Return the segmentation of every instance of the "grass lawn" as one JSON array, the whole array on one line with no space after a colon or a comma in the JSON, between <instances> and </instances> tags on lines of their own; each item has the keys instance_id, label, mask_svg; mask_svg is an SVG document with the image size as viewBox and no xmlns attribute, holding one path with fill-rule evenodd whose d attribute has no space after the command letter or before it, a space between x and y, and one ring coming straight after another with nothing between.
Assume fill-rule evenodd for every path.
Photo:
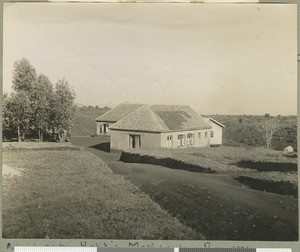
<instances>
[{"instance_id":1,"label":"grass lawn","mask_svg":"<svg viewBox=\"0 0 300 252\"><path fill-rule=\"evenodd\" d=\"M216 148L211 147L201 148L169 149L149 149L145 150L139 149L130 150L130 153L154 157L158 159L163 159L167 158L180 161L186 164L194 165L199 167L199 172L207 170L214 173L225 174L234 178L241 176L246 176L253 179L262 179L272 181L284 181L292 183L296 186L298 182L297 169L297 158L294 156L289 156L281 151L269 150L262 148L246 147L248 148L223 146ZM147 158L144 158L145 163Z\"/></svg>"},{"instance_id":2,"label":"grass lawn","mask_svg":"<svg viewBox=\"0 0 300 252\"><path fill-rule=\"evenodd\" d=\"M217 148L166 150L136 150L132 153L139 153L140 157L146 157L131 160L132 162L119 162L120 154L107 152L107 144L110 138L104 137L93 138L73 137L72 143L85 149L104 160L114 172L121 175L148 195L164 209L183 224L205 235L206 239L211 240L256 240L277 241L298 240L298 202L297 197L283 194L264 191L260 187L255 190L245 185L244 181L234 180L235 176L247 175L260 176L271 172L262 172L252 169L238 167L234 163L252 157L252 161L262 161L264 157L268 162L275 162L271 155L282 155L278 152L266 151L264 155L257 149L251 149L245 154L242 148L223 147ZM215 168L215 173L191 172L186 170L185 162L189 162L193 159L194 164ZM153 164L147 161L154 161L153 156L172 162L176 158L182 167L170 167L157 163ZM278 179L285 175L294 176L295 170L277 173ZM283 156L283 163L288 162L295 163L295 159ZM220 165L224 169L217 170ZM262 185L255 182L255 185Z\"/></svg>"},{"instance_id":3,"label":"grass lawn","mask_svg":"<svg viewBox=\"0 0 300 252\"><path fill-rule=\"evenodd\" d=\"M58 239L69 238L114 239L205 239L202 235L182 224L136 187L119 175L114 174L100 158L78 148L62 149L43 146L43 150L27 148L17 149L19 148L8 149L3 152L3 163L22 174L18 176L3 176L2 212L3 216L3 238L45 238Z\"/></svg>"}]
</instances>

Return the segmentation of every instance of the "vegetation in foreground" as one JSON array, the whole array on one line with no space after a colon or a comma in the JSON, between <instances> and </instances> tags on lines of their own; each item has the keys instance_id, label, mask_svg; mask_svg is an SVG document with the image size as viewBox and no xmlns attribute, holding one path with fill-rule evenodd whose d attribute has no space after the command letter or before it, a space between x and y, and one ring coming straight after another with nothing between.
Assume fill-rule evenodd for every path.
<instances>
[{"instance_id":1,"label":"vegetation in foreground","mask_svg":"<svg viewBox=\"0 0 300 252\"><path fill-rule=\"evenodd\" d=\"M240 182L243 181L245 185L249 186L253 184L248 181L245 181L245 177L253 182L253 178L258 184L264 181L278 182L282 181L285 185L288 191L283 194L297 196L297 186L298 182L297 171L297 160L296 156L285 153L281 151L277 151L263 148L245 147L235 147L223 146L216 148L210 147L204 148L169 149L146 149L148 150L136 149L132 150L128 153L123 153L120 160L127 162L135 162L153 164L153 160L158 164L172 168L185 170L191 166L194 172L200 172L224 174L237 180L240 176L244 177ZM265 183L265 190L268 191L268 186L274 186L270 183ZM260 190L264 190L262 187Z\"/></svg>"},{"instance_id":2,"label":"vegetation in foreground","mask_svg":"<svg viewBox=\"0 0 300 252\"><path fill-rule=\"evenodd\" d=\"M213 240L256 240L277 241L298 240L298 215L297 198L275 193L269 193L262 190L253 190L234 180L229 173L214 174L208 173L190 172L180 169L170 169L158 164L132 163L126 163L118 161L120 154L116 153L109 153L104 147L109 139L105 137L92 138L86 137L73 137L72 144L82 147L103 159L114 172L121 175L147 194L164 209L183 224L205 235L206 239ZM225 147L230 155L235 148L231 147ZM218 148L208 148L204 151L211 152L215 152ZM192 149L197 153L197 149Z\"/></svg>"},{"instance_id":3,"label":"vegetation in foreground","mask_svg":"<svg viewBox=\"0 0 300 252\"><path fill-rule=\"evenodd\" d=\"M136 187L111 171L102 160L89 153L79 149L57 150L52 148L45 150L32 149L29 145L29 149L24 148L20 149L7 150L3 151L3 163L21 172L24 175L17 177L3 177L3 204L2 209L3 219L3 238L58 238L125 239L204 239L202 235L181 224Z\"/></svg>"}]
</instances>

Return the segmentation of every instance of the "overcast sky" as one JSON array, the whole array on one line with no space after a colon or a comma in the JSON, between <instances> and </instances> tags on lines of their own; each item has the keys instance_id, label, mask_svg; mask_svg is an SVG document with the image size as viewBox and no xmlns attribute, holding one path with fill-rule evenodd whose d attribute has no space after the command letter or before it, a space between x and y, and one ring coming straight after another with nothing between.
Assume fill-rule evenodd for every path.
<instances>
[{"instance_id":1,"label":"overcast sky","mask_svg":"<svg viewBox=\"0 0 300 252\"><path fill-rule=\"evenodd\" d=\"M265 114L280 115L296 114L297 98L296 5L246 4L116 4L77 4L41 3L7 3L4 8L4 73L3 90L10 93L13 67L15 61L24 57L28 59L39 73L45 73L54 84L60 79L65 78L75 90L77 103L87 105L114 106L125 101L136 103L161 104L189 104L201 114Z\"/></svg>"}]
</instances>

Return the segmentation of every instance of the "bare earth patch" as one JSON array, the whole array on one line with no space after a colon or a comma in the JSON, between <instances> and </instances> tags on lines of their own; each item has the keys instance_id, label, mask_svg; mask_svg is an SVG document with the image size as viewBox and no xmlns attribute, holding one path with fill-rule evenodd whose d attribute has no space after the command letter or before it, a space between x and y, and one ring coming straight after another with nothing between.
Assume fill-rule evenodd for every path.
<instances>
[{"instance_id":1,"label":"bare earth patch","mask_svg":"<svg viewBox=\"0 0 300 252\"><path fill-rule=\"evenodd\" d=\"M16 170L9 166L10 165L3 164L2 167L2 175L5 176L21 176L22 174L21 172Z\"/></svg>"}]
</instances>

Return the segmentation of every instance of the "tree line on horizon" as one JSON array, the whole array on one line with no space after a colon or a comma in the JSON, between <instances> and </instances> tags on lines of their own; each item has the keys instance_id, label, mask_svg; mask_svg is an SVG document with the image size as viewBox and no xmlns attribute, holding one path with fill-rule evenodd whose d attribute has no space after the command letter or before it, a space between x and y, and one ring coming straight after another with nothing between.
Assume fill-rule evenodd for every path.
<instances>
[{"instance_id":1,"label":"tree line on horizon","mask_svg":"<svg viewBox=\"0 0 300 252\"><path fill-rule=\"evenodd\" d=\"M281 150L288 146L292 146L297 151L297 116L290 115L286 116L279 115L273 116L267 113L264 115L212 115L208 116L211 117L225 125L223 132L223 141L224 145L237 146L254 146L258 147L261 146L272 149Z\"/></svg>"},{"instance_id":2,"label":"tree line on horizon","mask_svg":"<svg viewBox=\"0 0 300 252\"><path fill-rule=\"evenodd\" d=\"M29 138L36 138L40 141L47 140L53 140L58 141L67 140L70 131L72 127L72 121L77 107L74 105L75 93L69 84L65 79L59 80L54 86L45 74L37 74L36 70L27 59L23 58L14 63L12 86L13 90L11 94L3 93L3 106L2 111L3 121L2 125L3 129L3 140L5 141L17 138L19 142Z\"/></svg>"}]
</instances>

